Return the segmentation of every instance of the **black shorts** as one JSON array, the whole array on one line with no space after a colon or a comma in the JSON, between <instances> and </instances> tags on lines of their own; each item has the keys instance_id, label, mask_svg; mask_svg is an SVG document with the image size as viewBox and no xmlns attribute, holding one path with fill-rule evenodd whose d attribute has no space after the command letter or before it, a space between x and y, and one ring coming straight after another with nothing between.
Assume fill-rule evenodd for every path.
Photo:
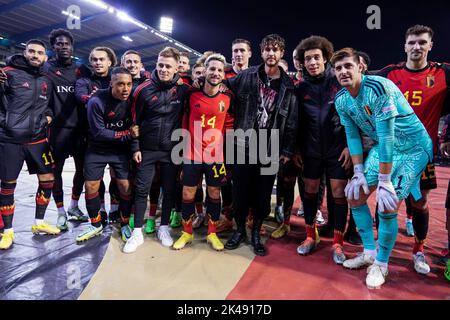
<instances>
[{"instance_id":1,"label":"black shorts","mask_svg":"<svg viewBox=\"0 0 450 320\"><path fill-rule=\"evenodd\" d=\"M70 156L72 156L76 153L76 149L78 146L78 133L77 129L73 128L55 128L50 128L49 135L49 140L52 151L56 161L61 161L66 159Z\"/></svg>"},{"instance_id":2,"label":"black shorts","mask_svg":"<svg viewBox=\"0 0 450 320\"><path fill-rule=\"evenodd\" d=\"M130 162L131 158L129 154L117 152L117 153L106 152L94 150L88 148L86 152L85 160L84 165L84 177L86 181L97 181L102 179L103 177L106 166L108 165L114 170L114 174L117 179L121 180L125 180L129 179L130 167Z\"/></svg>"},{"instance_id":3,"label":"black shorts","mask_svg":"<svg viewBox=\"0 0 450 320\"><path fill-rule=\"evenodd\" d=\"M278 175L284 178L296 178L300 175L301 171L294 163L293 161L288 161L287 163L283 164L280 163L280 165Z\"/></svg>"},{"instance_id":4,"label":"black shorts","mask_svg":"<svg viewBox=\"0 0 450 320\"><path fill-rule=\"evenodd\" d=\"M328 158L324 159L307 157L303 157L303 177L310 179L320 179L323 175L324 171L328 179L334 179L347 180L349 176L344 167L342 167L343 161L338 161L338 158Z\"/></svg>"},{"instance_id":5,"label":"black shorts","mask_svg":"<svg viewBox=\"0 0 450 320\"><path fill-rule=\"evenodd\" d=\"M226 169L225 164L221 163L210 164L202 163L183 163L182 169L183 173L182 178L182 186L188 186L193 187L198 185L202 178L204 173L207 186L218 187L222 186L227 184L227 173Z\"/></svg>"},{"instance_id":6,"label":"black shorts","mask_svg":"<svg viewBox=\"0 0 450 320\"><path fill-rule=\"evenodd\" d=\"M5 142L0 142L0 154L2 158L0 162L0 180L10 181L18 178L24 162L25 161L28 168L29 174L48 174L53 172L54 164L54 158L47 140L43 140L32 144L16 144Z\"/></svg>"},{"instance_id":7,"label":"black shorts","mask_svg":"<svg viewBox=\"0 0 450 320\"><path fill-rule=\"evenodd\" d=\"M437 187L437 182L435 172L435 166L433 163L429 163L422 174L420 182L420 189L423 190L429 190L436 189Z\"/></svg>"}]
</instances>

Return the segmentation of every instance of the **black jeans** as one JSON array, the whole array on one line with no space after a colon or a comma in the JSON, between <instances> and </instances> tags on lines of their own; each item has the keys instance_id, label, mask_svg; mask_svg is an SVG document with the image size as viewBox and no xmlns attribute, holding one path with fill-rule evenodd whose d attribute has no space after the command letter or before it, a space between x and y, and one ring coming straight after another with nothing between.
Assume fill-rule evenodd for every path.
<instances>
[{"instance_id":1,"label":"black jeans","mask_svg":"<svg viewBox=\"0 0 450 320\"><path fill-rule=\"evenodd\" d=\"M238 227L245 227L246 220L250 206L253 208L254 219L263 219L267 217L271 210L271 199L272 191L276 176L276 174L270 175L261 175L260 169L264 166L260 164L235 164L233 167L233 193L234 215Z\"/></svg>"},{"instance_id":2,"label":"black jeans","mask_svg":"<svg viewBox=\"0 0 450 320\"><path fill-rule=\"evenodd\" d=\"M170 217L170 212L174 204L175 194L176 179L178 172L178 166L172 163L171 158L171 151L155 151L142 151L142 162L138 165L135 184L135 227L139 228L143 226L145 212L147 208L147 200L152 183L155 175L156 165L159 161L160 169L160 176L163 195L161 221L161 225L168 225Z\"/></svg>"}]
</instances>

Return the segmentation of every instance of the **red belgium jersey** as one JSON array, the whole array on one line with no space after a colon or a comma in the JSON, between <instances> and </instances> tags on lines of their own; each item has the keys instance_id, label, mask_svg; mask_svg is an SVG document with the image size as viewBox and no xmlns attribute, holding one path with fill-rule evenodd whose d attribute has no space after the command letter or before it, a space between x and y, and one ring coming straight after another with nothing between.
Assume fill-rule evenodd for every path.
<instances>
[{"instance_id":1,"label":"red belgium jersey","mask_svg":"<svg viewBox=\"0 0 450 320\"><path fill-rule=\"evenodd\" d=\"M200 90L192 90L186 100L186 111L183 120L183 128L188 130L190 135L190 146L187 147L187 151L185 158L199 162L211 163L216 162L223 162L223 138L225 130L233 128L233 120L230 114L232 103L232 95L228 92L218 93L212 97Z\"/></svg>"},{"instance_id":2,"label":"red belgium jersey","mask_svg":"<svg viewBox=\"0 0 450 320\"><path fill-rule=\"evenodd\" d=\"M395 83L400 89L420 120L424 125L434 143L436 153L437 147L436 141L438 134L439 119L450 112L450 96L448 93L450 89L450 65L441 63L429 62L427 66L420 70L411 70L407 68L404 62L400 64L388 66L378 72L379 75L386 77Z\"/></svg>"},{"instance_id":3,"label":"red belgium jersey","mask_svg":"<svg viewBox=\"0 0 450 320\"><path fill-rule=\"evenodd\" d=\"M225 79L233 78L233 77L237 76L237 74L232 67L225 70Z\"/></svg>"}]
</instances>

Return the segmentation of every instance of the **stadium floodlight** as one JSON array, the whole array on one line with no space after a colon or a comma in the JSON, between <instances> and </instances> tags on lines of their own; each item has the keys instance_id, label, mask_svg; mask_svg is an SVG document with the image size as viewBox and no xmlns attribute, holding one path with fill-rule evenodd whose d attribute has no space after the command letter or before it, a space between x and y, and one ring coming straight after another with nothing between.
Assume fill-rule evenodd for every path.
<instances>
[{"instance_id":1,"label":"stadium floodlight","mask_svg":"<svg viewBox=\"0 0 450 320\"><path fill-rule=\"evenodd\" d=\"M161 17L160 20L160 31L164 33L171 34L173 30L173 19L168 17Z\"/></svg>"},{"instance_id":2,"label":"stadium floodlight","mask_svg":"<svg viewBox=\"0 0 450 320\"><path fill-rule=\"evenodd\" d=\"M116 15L117 15L118 18L122 20L127 21L136 25L137 26L141 27L143 29L147 30L148 28L147 26L141 23L137 20L130 16L126 13L122 11L117 11Z\"/></svg>"},{"instance_id":3,"label":"stadium floodlight","mask_svg":"<svg viewBox=\"0 0 450 320\"><path fill-rule=\"evenodd\" d=\"M68 11L63 10L61 13L65 15L73 18L77 20L80 20L80 17L77 16L72 14L73 13L66 12Z\"/></svg>"},{"instance_id":4,"label":"stadium floodlight","mask_svg":"<svg viewBox=\"0 0 450 320\"><path fill-rule=\"evenodd\" d=\"M133 42L133 40L128 36L122 36L122 40L123 39L129 42Z\"/></svg>"},{"instance_id":5,"label":"stadium floodlight","mask_svg":"<svg viewBox=\"0 0 450 320\"><path fill-rule=\"evenodd\" d=\"M96 6L105 10L109 9L108 8L108 5L102 1L98 0L84 0L84 1L92 4Z\"/></svg>"}]
</instances>

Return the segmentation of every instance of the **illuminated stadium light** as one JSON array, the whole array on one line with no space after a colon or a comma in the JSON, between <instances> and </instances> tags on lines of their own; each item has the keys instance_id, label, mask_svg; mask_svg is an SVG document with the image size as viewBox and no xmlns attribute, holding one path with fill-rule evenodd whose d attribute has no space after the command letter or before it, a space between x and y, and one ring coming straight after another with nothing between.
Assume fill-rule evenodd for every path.
<instances>
[{"instance_id":1,"label":"illuminated stadium light","mask_svg":"<svg viewBox=\"0 0 450 320\"><path fill-rule=\"evenodd\" d=\"M113 14L115 10L114 9L114 8L110 6L108 10L109 12L109 13Z\"/></svg>"},{"instance_id":2,"label":"illuminated stadium light","mask_svg":"<svg viewBox=\"0 0 450 320\"><path fill-rule=\"evenodd\" d=\"M165 17L161 17L160 22L160 31L166 33L171 34L173 30L173 19L171 18Z\"/></svg>"},{"instance_id":3,"label":"illuminated stadium light","mask_svg":"<svg viewBox=\"0 0 450 320\"><path fill-rule=\"evenodd\" d=\"M61 13L67 16L71 17L75 19L80 20L80 17L79 17L68 12L64 10L61 12Z\"/></svg>"},{"instance_id":4,"label":"illuminated stadium light","mask_svg":"<svg viewBox=\"0 0 450 320\"><path fill-rule=\"evenodd\" d=\"M135 19L131 17L126 13L122 11L118 11L117 13L117 17L122 20L124 20L134 24L146 30L149 28Z\"/></svg>"},{"instance_id":5,"label":"illuminated stadium light","mask_svg":"<svg viewBox=\"0 0 450 320\"><path fill-rule=\"evenodd\" d=\"M165 40L168 40L169 38L155 31L154 33L152 29L152 31L153 33L159 37Z\"/></svg>"},{"instance_id":6,"label":"illuminated stadium light","mask_svg":"<svg viewBox=\"0 0 450 320\"><path fill-rule=\"evenodd\" d=\"M185 50L190 53L192 53L192 50L189 48L177 42L175 42L175 45Z\"/></svg>"},{"instance_id":7,"label":"illuminated stadium light","mask_svg":"<svg viewBox=\"0 0 450 320\"><path fill-rule=\"evenodd\" d=\"M122 36L122 40L123 39L127 41L132 42L134 41L128 36Z\"/></svg>"},{"instance_id":8,"label":"illuminated stadium light","mask_svg":"<svg viewBox=\"0 0 450 320\"><path fill-rule=\"evenodd\" d=\"M94 5L105 10L109 9L108 8L108 5L102 1L98 0L84 0L84 1Z\"/></svg>"}]
</instances>

